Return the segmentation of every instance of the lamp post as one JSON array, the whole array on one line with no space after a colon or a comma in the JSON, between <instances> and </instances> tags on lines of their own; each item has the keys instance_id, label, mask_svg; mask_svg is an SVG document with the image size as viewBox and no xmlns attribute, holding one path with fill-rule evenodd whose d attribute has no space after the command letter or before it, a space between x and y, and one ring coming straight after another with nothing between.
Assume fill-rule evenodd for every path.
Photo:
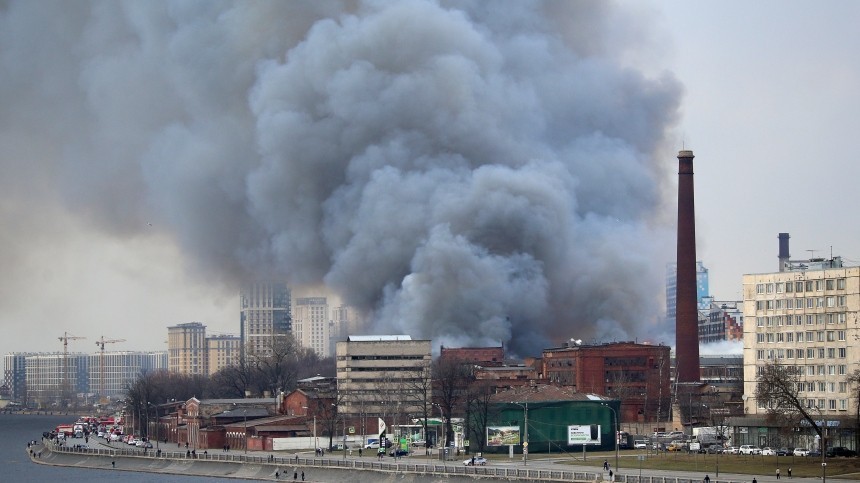
<instances>
[{"instance_id":1,"label":"lamp post","mask_svg":"<svg viewBox=\"0 0 860 483\"><path fill-rule=\"evenodd\" d=\"M315 451L319 449L316 426L316 410L313 416L313 431L314 443ZM306 406L302 406L303 409L305 409L305 416L307 416L307 412L309 408Z\"/></svg>"},{"instance_id":2,"label":"lamp post","mask_svg":"<svg viewBox=\"0 0 860 483\"><path fill-rule=\"evenodd\" d=\"M618 473L619 455L619 449L618 440L620 432L620 424L616 410L611 406L606 403L599 403L603 406L609 408L612 412L615 419L615 442L614 446L615 452L615 472Z\"/></svg>"},{"instance_id":3,"label":"lamp post","mask_svg":"<svg viewBox=\"0 0 860 483\"><path fill-rule=\"evenodd\" d=\"M147 402L148 406L152 406L155 411L156 435L156 449L159 449L159 424L158 407L149 402Z\"/></svg>"},{"instance_id":4,"label":"lamp post","mask_svg":"<svg viewBox=\"0 0 860 483\"><path fill-rule=\"evenodd\" d=\"M248 439L247 418L247 408L243 408L243 428L244 440L243 444L244 448L244 453L247 454Z\"/></svg>"},{"instance_id":5,"label":"lamp post","mask_svg":"<svg viewBox=\"0 0 860 483\"><path fill-rule=\"evenodd\" d=\"M435 406L439 409L440 415L440 424L441 424L446 437L447 437L447 431L445 430L444 421L444 417L442 408L440 404L436 403L432 403L433 406ZM436 443L437 447L439 445L438 436L438 431L437 434L437 439ZM442 452L446 446L443 443L442 448L443 448Z\"/></svg>"},{"instance_id":6,"label":"lamp post","mask_svg":"<svg viewBox=\"0 0 860 483\"><path fill-rule=\"evenodd\" d=\"M523 408L524 414L524 429L523 452L523 458L524 466L527 465L528 455L529 434L528 421L528 401L526 401L524 405L512 401L511 404L518 406Z\"/></svg>"}]
</instances>

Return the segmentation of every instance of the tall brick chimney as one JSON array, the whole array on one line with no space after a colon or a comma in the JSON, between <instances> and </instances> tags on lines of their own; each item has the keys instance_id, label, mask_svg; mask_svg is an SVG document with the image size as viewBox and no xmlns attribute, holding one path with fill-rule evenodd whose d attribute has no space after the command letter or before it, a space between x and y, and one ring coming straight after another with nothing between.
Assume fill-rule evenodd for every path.
<instances>
[{"instance_id":1,"label":"tall brick chimney","mask_svg":"<svg viewBox=\"0 0 860 483\"><path fill-rule=\"evenodd\" d=\"M677 240L676 327L676 383L700 382L696 266L696 250L693 163L694 156L692 151L683 150L678 153L679 168Z\"/></svg>"}]
</instances>

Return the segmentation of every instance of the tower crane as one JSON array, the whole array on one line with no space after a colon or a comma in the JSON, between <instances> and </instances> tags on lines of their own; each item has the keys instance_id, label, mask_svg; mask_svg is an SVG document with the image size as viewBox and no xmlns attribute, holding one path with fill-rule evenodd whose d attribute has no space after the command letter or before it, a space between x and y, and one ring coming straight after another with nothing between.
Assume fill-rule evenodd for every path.
<instances>
[{"instance_id":1,"label":"tower crane","mask_svg":"<svg viewBox=\"0 0 860 483\"><path fill-rule=\"evenodd\" d=\"M102 335L99 340L95 341L96 345L100 347L100 354L99 363L100 367L99 390L100 402L102 403L106 402L106 399L104 389L104 356L105 344L117 343L127 341L124 339L106 339Z\"/></svg>"},{"instance_id":2,"label":"tower crane","mask_svg":"<svg viewBox=\"0 0 860 483\"><path fill-rule=\"evenodd\" d=\"M62 398L65 403L66 396L67 398L69 390L68 383L68 341L71 340L85 339L85 337L79 337L71 335L67 332L63 332L65 334L57 339L63 342L63 362L62 381L63 386L62 391Z\"/></svg>"}]
</instances>

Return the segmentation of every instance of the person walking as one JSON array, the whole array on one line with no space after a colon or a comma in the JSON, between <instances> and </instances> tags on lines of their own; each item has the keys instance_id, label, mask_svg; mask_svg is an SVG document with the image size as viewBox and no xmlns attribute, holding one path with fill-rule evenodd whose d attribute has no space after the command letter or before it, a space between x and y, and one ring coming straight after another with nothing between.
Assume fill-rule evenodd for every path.
<instances>
[{"instance_id":1,"label":"person walking","mask_svg":"<svg viewBox=\"0 0 860 483\"><path fill-rule=\"evenodd\" d=\"M776 479L780 479L780 470L778 467L776 470Z\"/></svg>"},{"instance_id":2,"label":"person walking","mask_svg":"<svg viewBox=\"0 0 860 483\"><path fill-rule=\"evenodd\" d=\"M301 473L301 480L304 481L305 481L305 474L303 470Z\"/></svg>"},{"instance_id":3,"label":"person walking","mask_svg":"<svg viewBox=\"0 0 860 483\"><path fill-rule=\"evenodd\" d=\"M752 481L752 483L757 483L757 479L754 477Z\"/></svg>"},{"instance_id":4,"label":"person walking","mask_svg":"<svg viewBox=\"0 0 860 483\"><path fill-rule=\"evenodd\" d=\"M791 478L792 478L792 468L789 466L787 470L788 477Z\"/></svg>"},{"instance_id":5,"label":"person walking","mask_svg":"<svg viewBox=\"0 0 860 483\"><path fill-rule=\"evenodd\" d=\"M604 460L603 465L603 467L604 471L608 471L608 460Z\"/></svg>"},{"instance_id":6,"label":"person walking","mask_svg":"<svg viewBox=\"0 0 860 483\"><path fill-rule=\"evenodd\" d=\"M704 483L710 483L710 480L709 475L706 474L705 478L704 479Z\"/></svg>"}]
</instances>

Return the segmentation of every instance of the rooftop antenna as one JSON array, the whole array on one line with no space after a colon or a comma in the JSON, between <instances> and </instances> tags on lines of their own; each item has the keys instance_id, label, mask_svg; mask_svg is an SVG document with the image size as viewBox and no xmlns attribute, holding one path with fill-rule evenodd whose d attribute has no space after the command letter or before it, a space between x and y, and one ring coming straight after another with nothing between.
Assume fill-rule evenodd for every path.
<instances>
[{"instance_id":1,"label":"rooftop antenna","mask_svg":"<svg viewBox=\"0 0 860 483\"><path fill-rule=\"evenodd\" d=\"M807 249L806 251L810 252L810 260L814 259L814 252L817 250L811 249Z\"/></svg>"}]
</instances>

